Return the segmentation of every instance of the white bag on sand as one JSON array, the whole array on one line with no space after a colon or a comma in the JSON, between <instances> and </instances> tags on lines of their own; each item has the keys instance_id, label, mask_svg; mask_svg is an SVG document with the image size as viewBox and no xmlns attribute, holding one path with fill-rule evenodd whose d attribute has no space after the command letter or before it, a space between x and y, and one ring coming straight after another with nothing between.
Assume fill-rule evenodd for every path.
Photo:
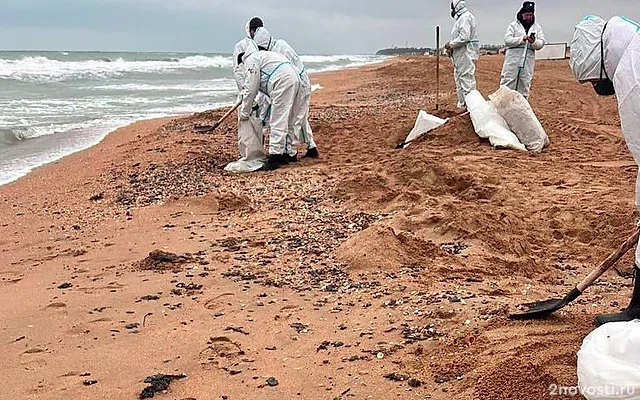
<instances>
[{"instance_id":1,"label":"white bag on sand","mask_svg":"<svg viewBox=\"0 0 640 400\"><path fill-rule=\"evenodd\" d=\"M504 120L498 113L492 103L486 101L479 91L475 90L466 95L465 99L475 131L482 139L488 139L493 147L500 148L509 148L519 150L526 151L525 146L521 143L513 132L511 132L507 124Z\"/></svg>"},{"instance_id":2,"label":"white bag on sand","mask_svg":"<svg viewBox=\"0 0 640 400\"><path fill-rule=\"evenodd\" d=\"M519 93L505 86L501 86L498 91L489 96L492 104L494 104L498 112L507 123L511 131L514 132L520 141L529 151L540 152L549 145L549 139L543 127L537 118L528 101Z\"/></svg>"},{"instance_id":3,"label":"white bag on sand","mask_svg":"<svg viewBox=\"0 0 640 400\"><path fill-rule=\"evenodd\" d=\"M588 400L640 400L640 320L628 322L608 323L591 332L584 340L578 355L577 371L580 391Z\"/></svg>"},{"instance_id":4,"label":"white bag on sand","mask_svg":"<svg viewBox=\"0 0 640 400\"><path fill-rule=\"evenodd\" d=\"M422 110L420 110L417 118L413 128L407 137L405 141L404 149L413 141L417 139L424 134L446 123L448 119L442 119L433 115L429 114Z\"/></svg>"},{"instance_id":5,"label":"white bag on sand","mask_svg":"<svg viewBox=\"0 0 640 400\"><path fill-rule=\"evenodd\" d=\"M241 158L237 161L229 163L225 168L225 171L236 173L254 172L260 169L266 163L266 155L264 150L262 124L260 118L251 115L249 121L239 121L238 128L238 141L239 151Z\"/></svg>"}]
</instances>

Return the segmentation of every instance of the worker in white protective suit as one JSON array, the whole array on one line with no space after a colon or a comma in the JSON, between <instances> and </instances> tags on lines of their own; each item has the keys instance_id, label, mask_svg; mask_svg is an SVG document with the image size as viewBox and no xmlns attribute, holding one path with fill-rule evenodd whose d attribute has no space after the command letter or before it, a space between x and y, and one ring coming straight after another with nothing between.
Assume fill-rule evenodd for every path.
<instances>
[{"instance_id":1,"label":"worker in white protective suit","mask_svg":"<svg viewBox=\"0 0 640 400\"><path fill-rule=\"evenodd\" d=\"M465 0L454 0L451 4L451 16L456 19L451 34L451 40L445 44L445 48L452 58L454 67L454 77L457 91L459 108L466 108L465 96L476 88L475 70L478 57L479 45L475 17L468 9Z\"/></svg>"},{"instance_id":2,"label":"worker in white protective suit","mask_svg":"<svg viewBox=\"0 0 640 400\"><path fill-rule=\"evenodd\" d=\"M255 17L251 18L245 25L245 29L246 35L247 37L253 39L255 33L257 29L264 26L263 20L259 17Z\"/></svg>"},{"instance_id":3,"label":"worker in white protective suit","mask_svg":"<svg viewBox=\"0 0 640 400\"><path fill-rule=\"evenodd\" d=\"M240 109L238 112L238 146L240 155L240 159L227 165L224 169L229 172L239 173L244 172L252 172L263 168L266 162L266 155L264 150L263 141L264 135L263 131L262 116L267 113L268 105L269 107L268 97L258 93L254 102L250 120L240 121ZM246 78L245 68L240 55L244 54L249 46L256 46L249 37L245 37L234 45L233 58L233 71L234 77L238 90L238 95L236 103L242 101L243 88Z\"/></svg>"},{"instance_id":4,"label":"worker in white protective suit","mask_svg":"<svg viewBox=\"0 0 640 400\"><path fill-rule=\"evenodd\" d=\"M546 42L546 37L541 27L535 20L535 2L528 1L523 4L522 8L517 14L517 18L508 27L505 36L505 43L507 47L505 58L502 70L500 84L518 92L528 99L535 66L535 51L542 49Z\"/></svg>"},{"instance_id":5,"label":"worker in white protective suit","mask_svg":"<svg viewBox=\"0 0 640 400\"><path fill-rule=\"evenodd\" d=\"M294 66L282 55L269 51L260 51L253 41L251 45L241 57L246 69L246 78L243 88L243 99L240 108L240 121L246 121L250 119L254 100L259 92L269 96L271 103L269 122L271 130L269 142L269 155L264 170L272 170L288 163L288 156L285 152L287 139L292 135L295 119L299 112L300 103L296 101L300 87L300 79Z\"/></svg>"},{"instance_id":6,"label":"worker in white protective suit","mask_svg":"<svg viewBox=\"0 0 640 400\"><path fill-rule=\"evenodd\" d=\"M623 134L627 145L635 160L636 164L640 165L640 67L640 24L623 17L613 17L607 22L596 16L586 16L576 27L571 45L570 67L580 83L591 83L598 95L605 96L616 95ZM640 244L636 250L634 275L635 281L631 302L627 308L620 313L597 316L596 321L598 325L610 322L628 321L640 318ZM635 195L636 208L640 207L640 174L636 182Z\"/></svg>"},{"instance_id":7,"label":"worker in white protective suit","mask_svg":"<svg viewBox=\"0 0 640 400\"><path fill-rule=\"evenodd\" d=\"M290 157L290 161L295 161L297 152L296 146L297 142L301 142L307 147L307 152L303 158L317 158L319 154L313 137L313 133L309 121L309 108L311 95L312 91L310 79L302 61L293 48L285 41L281 39L275 39L265 27L259 27L255 32L254 39L259 49L272 51L285 56L298 72L301 82L301 89L297 100L301 103L299 115L296 116L294 127L294 136L287 141L287 152Z\"/></svg>"}]
</instances>

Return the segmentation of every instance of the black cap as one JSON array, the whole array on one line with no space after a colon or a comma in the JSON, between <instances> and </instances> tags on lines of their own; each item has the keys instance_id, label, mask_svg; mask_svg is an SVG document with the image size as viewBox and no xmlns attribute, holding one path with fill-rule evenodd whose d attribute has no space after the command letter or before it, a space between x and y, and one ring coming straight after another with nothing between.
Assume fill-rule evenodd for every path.
<instances>
[{"instance_id":1,"label":"black cap","mask_svg":"<svg viewBox=\"0 0 640 400\"><path fill-rule=\"evenodd\" d=\"M527 12L534 13L535 11L535 2L529 1L527 1L523 3L523 6L521 12L524 13L529 13Z\"/></svg>"},{"instance_id":2,"label":"black cap","mask_svg":"<svg viewBox=\"0 0 640 400\"><path fill-rule=\"evenodd\" d=\"M264 26L263 22L259 17L255 17L250 20L249 27L250 30L253 30Z\"/></svg>"}]
</instances>

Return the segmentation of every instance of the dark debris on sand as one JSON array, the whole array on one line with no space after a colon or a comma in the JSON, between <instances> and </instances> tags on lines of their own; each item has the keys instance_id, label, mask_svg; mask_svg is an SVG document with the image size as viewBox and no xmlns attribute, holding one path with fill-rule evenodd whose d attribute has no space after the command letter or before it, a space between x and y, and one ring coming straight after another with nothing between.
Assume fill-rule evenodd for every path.
<instances>
[{"instance_id":1,"label":"dark debris on sand","mask_svg":"<svg viewBox=\"0 0 640 400\"><path fill-rule=\"evenodd\" d=\"M167 390L170 384L175 380L186 378L187 376L183 374L177 375L171 375L159 374L145 378L144 383L150 384L140 393L139 398L142 399L153 398L156 394Z\"/></svg>"},{"instance_id":2,"label":"dark debris on sand","mask_svg":"<svg viewBox=\"0 0 640 400\"><path fill-rule=\"evenodd\" d=\"M189 254L180 255L159 250L154 250L144 259L137 263L137 267L142 270L165 271L169 270L170 271L180 267L185 264L190 263L197 263L200 256L196 256Z\"/></svg>"}]
</instances>

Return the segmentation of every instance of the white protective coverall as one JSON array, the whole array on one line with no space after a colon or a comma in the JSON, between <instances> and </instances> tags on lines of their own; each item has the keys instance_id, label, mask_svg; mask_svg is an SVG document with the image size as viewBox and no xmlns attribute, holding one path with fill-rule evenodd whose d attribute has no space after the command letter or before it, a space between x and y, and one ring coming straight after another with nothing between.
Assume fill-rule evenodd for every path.
<instances>
[{"instance_id":1,"label":"white protective coverall","mask_svg":"<svg viewBox=\"0 0 640 400\"><path fill-rule=\"evenodd\" d=\"M542 49L546 42L546 37L541 27L538 23L534 23L530 28L528 34L520 21L516 20L508 26L505 36L505 43L507 47L505 58L502 70L500 84L508 87L513 90L516 90L526 98L528 99L535 66L535 51ZM525 42L524 36L535 33L536 41L532 44Z\"/></svg>"},{"instance_id":2,"label":"white protective coverall","mask_svg":"<svg viewBox=\"0 0 640 400\"><path fill-rule=\"evenodd\" d=\"M607 75L613 82L617 99L622 130L627 145L635 160L636 164L640 166L640 67L640 24L624 17L617 16L610 19L608 23L596 16L587 16L577 25L571 44L570 66L577 79L581 82L592 80L599 80L601 76L601 39L603 44L604 64ZM638 175L635 192L635 206L640 209L640 175ZM636 250L635 265L640 269L640 243Z\"/></svg>"},{"instance_id":3,"label":"white protective coverall","mask_svg":"<svg viewBox=\"0 0 640 400\"><path fill-rule=\"evenodd\" d=\"M269 97L271 101L271 107L269 120L271 130L269 148L269 155L281 155L285 153L287 137L293 135L295 117L299 114L300 103L296 101L300 87L300 79L294 66L282 55L269 51L258 51L257 44L253 43L246 51L243 60L246 70L246 78L243 90L243 100L240 110L241 119L249 119L252 109L253 101L259 92Z\"/></svg>"},{"instance_id":4,"label":"white protective coverall","mask_svg":"<svg viewBox=\"0 0 640 400\"><path fill-rule=\"evenodd\" d=\"M244 65L238 63L238 56L243 53L245 53L247 48L254 46L254 42L248 36L238 42L234 47L233 56L233 71L234 77L238 90L238 94L236 103L242 100L243 86L246 78L245 67ZM259 107L259 114L263 121L263 125L268 123L268 111L270 104L269 98L261 93L256 96L254 107L257 103Z\"/></svg>"},{"instance_id":5,"label":"white protective coverall","mask_svg":"<svg viewBox=\"0 0 640 400\"><path fill-rule=\"evenodd\" d=\"M301 104L299 109L300 113L296 116L294 130L295 128L294 137L288 140L287 152L291 155L295 155L296 151L295 146L297 142L303 142L308 149L316 148L311 127L309 121L309 107L312 90L310 79L305 69L303 62L293 48L285 40L273 38L270 33L266 28L262 27L257 29L254 36L254 40L258 46L285 56L298 72L300 77L301 85L298 100Z\"/></svg>"},{"instance_id":6,"label":"white protective coverall","mask_svg":"<svg viewBox=\"0 0 640 400\"><path fill-rule=\"evenodd\" d=\"M268 105L268 98L260 94L253 103L259 106L257 110L252 110L250 120L240 120L240 111L238 111L238 146L240 159L227 165L224 169L229 172L239 173L256 171L263 167L266 161L266 156L263 145L263 129L260 117L261 113L265 113ZM236 102L241 101L244 83L246 78L244 64L238 63L238 56L246 51L249 46L254 46L250 38L244 38L234 45L233 58L233 69L234 79L238 88L238 97Z\"/></svg>"},{"instance_id":7,"label":"white protective coverall","mask_svg":"<svg viewBox=\"0 0 640 400\"><path fill-rule=\"evenodd\" d=\"M468 9L464 0L453 0L456 21L451 32L451 39L449 43L452 49L452 57L454 68L454 76L458 98L458 107L465 107L465 96L470 92L476 89L475 69L478 56L479 45L475 17Z\"/></svg>"}]
</instances>

